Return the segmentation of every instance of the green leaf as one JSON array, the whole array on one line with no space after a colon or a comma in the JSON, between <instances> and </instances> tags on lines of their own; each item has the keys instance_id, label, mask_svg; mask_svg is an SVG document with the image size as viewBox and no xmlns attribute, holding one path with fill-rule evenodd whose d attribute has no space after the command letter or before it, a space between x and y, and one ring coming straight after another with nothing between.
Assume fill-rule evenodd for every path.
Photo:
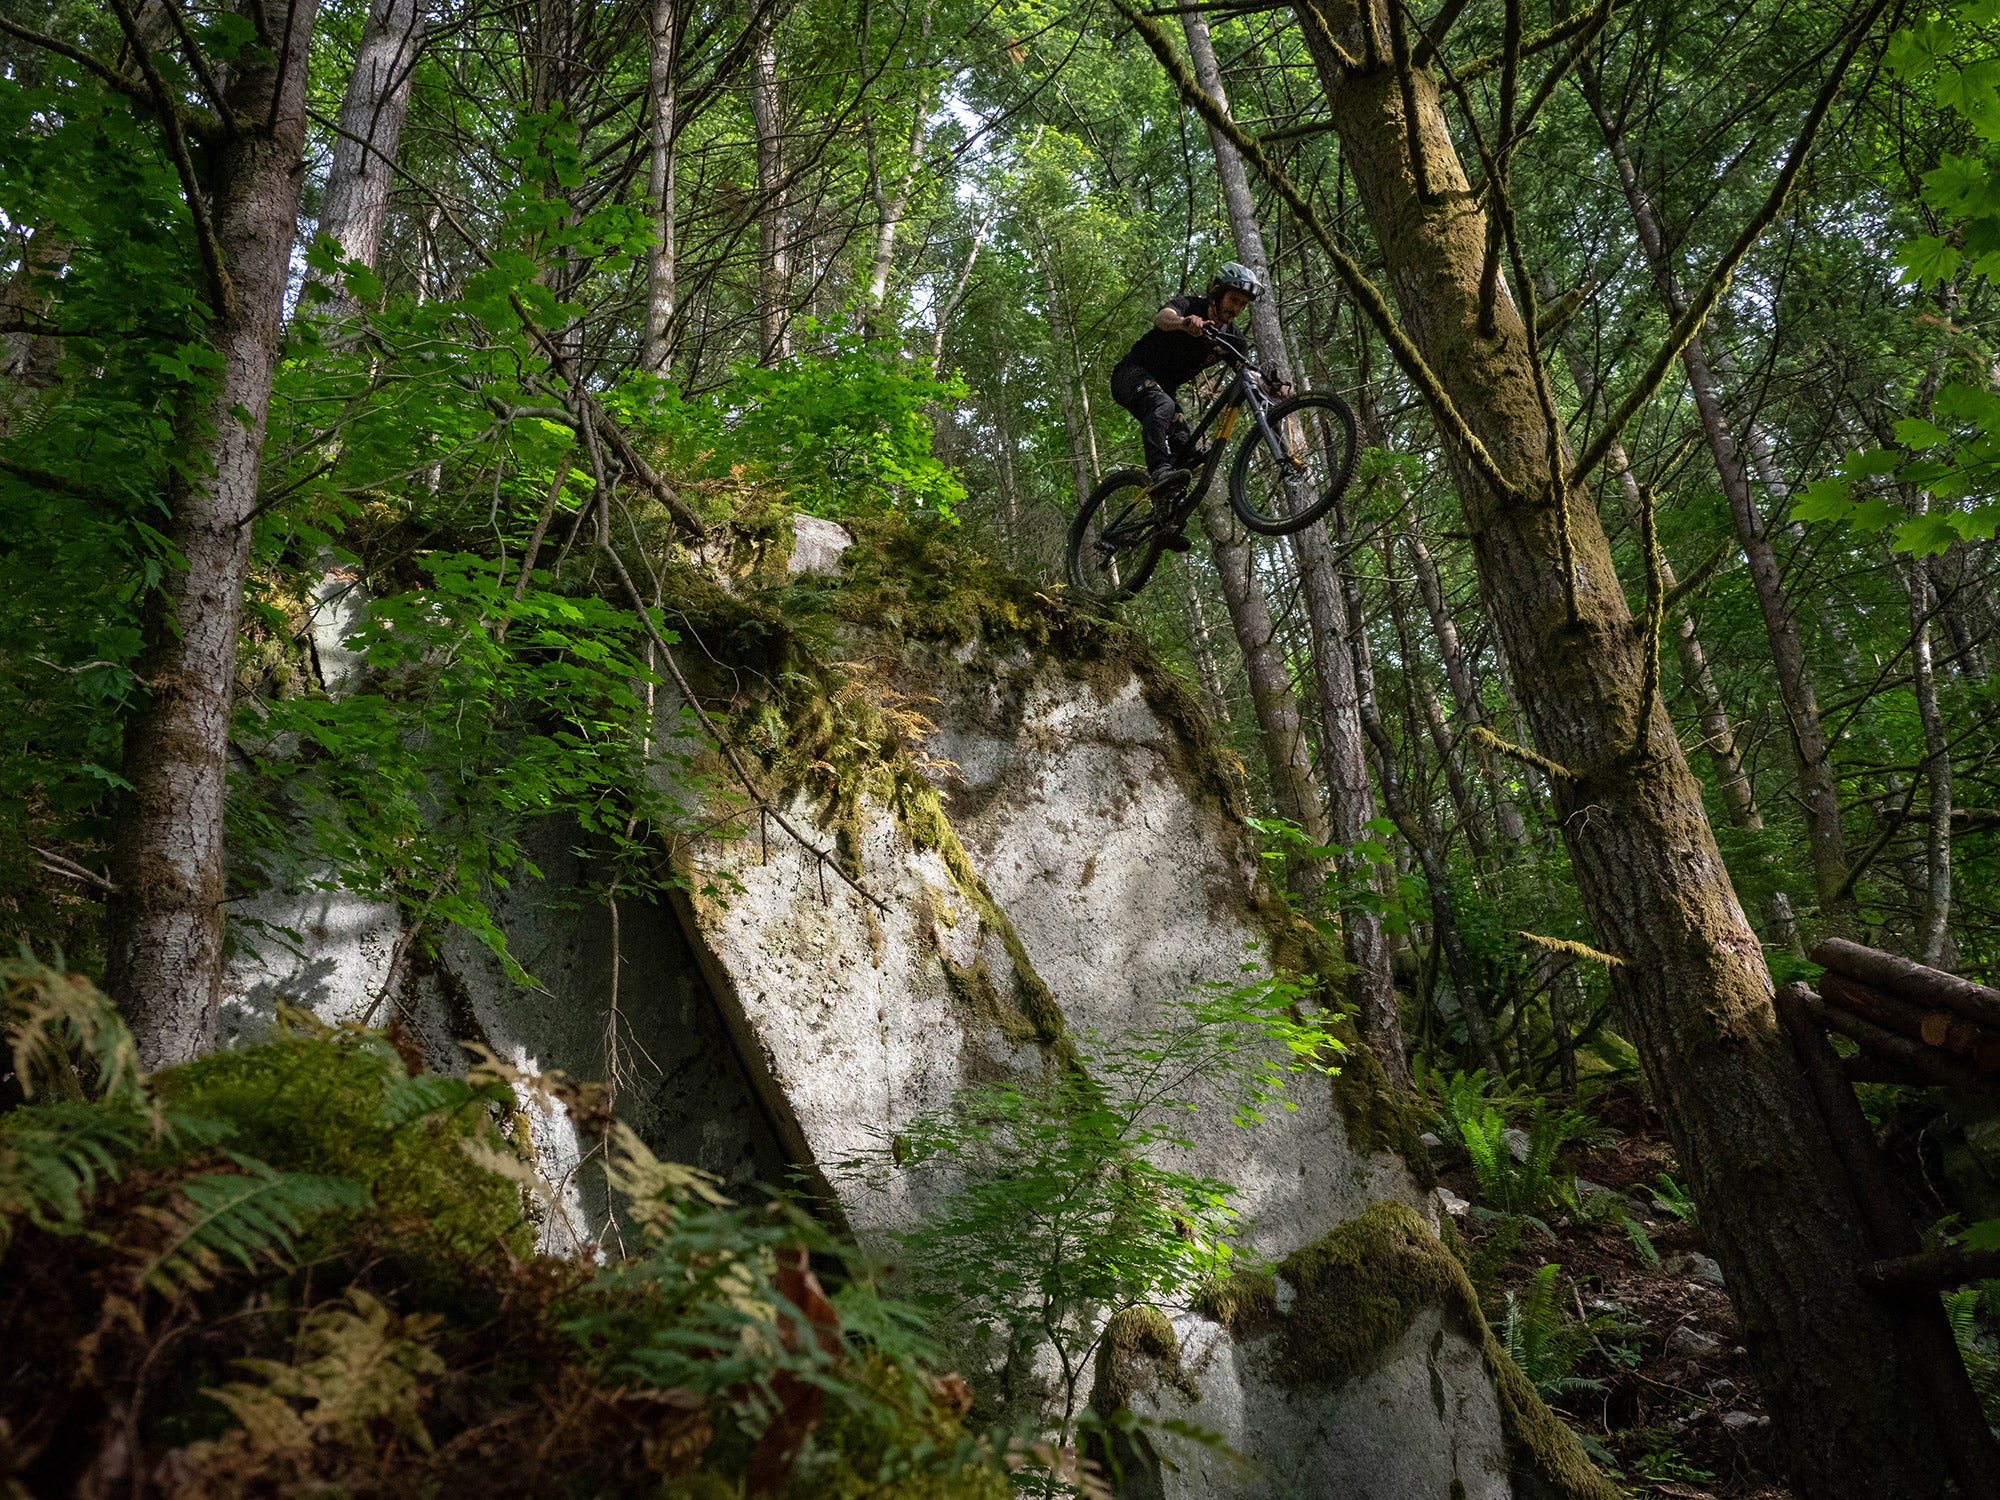
<instances>
[{"instance_id":1,"label":"green leaf","mask_svg":"<svg viewBox=\"0 0 2000 1500\"><path fill-rule=\"evenodd\" d=\"M1791 512L1792 519L1802 522L1843 522L1849 519L1854 507L1851 485L1843 478L1824 478L1808 484Z\"/></svg>"},{"instance_id":2,"label":"green leaf","mask_svg":"<svg viewBox=\"0 0 2000 1500\"><path fill-rule=\"evenodd\" d=\"M1929 421L1919 417L1899 419L1894 428L1897 441L1913 451L1921 451L1947 443L1950 435Z\"/></svg>"},{"instance_id":3,"label":"green leaf","mask_svg":"<svg viewBox=\"0 0 2000 1500\"><path fill-rule=\"evenodd\" d=\"M1897 529L1893 544L1894 550L1922 557L1943 553L1960 538L1957 530L1951 523L1948 515L1928 513L1910 519Z\"/></svg>"},{"instance_id":4,"label":"green leaf","mask_svg":"<svg viewBox=\"0 0 2000 1500\"><path fill-rule=\"evenodd\" d=\"M1924 235L1912 240L1892 258L1892 262L1906 270L1908 280L1915 281L1921 288L1928 289L1949 278L1963 261L1962 253L1937 236Z\"/></svg>"}]
</instances>

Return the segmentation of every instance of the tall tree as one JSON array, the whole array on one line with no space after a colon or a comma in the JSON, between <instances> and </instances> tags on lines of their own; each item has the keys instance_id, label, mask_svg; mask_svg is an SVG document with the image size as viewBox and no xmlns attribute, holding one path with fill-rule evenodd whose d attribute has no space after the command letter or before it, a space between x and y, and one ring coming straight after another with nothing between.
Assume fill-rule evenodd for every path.
<instances>
[{"instance_id":1,"label":"tall tree","mask_svg":"<svg viewBox=\"0 0 2000 1500\"><path fill-rule=\"evenodd\" d=\"M1337 579L1323 521L1291 536L1312 638L1312 660L1322 720L1321 774L1328 791L1330 836L1341 855L1350 888L1373 873L1354 851L1379 811L1369 773L1350 640L1355 627ZM1343 944L1350 969L1349 991L1362 1030L1394 1080L1408 1081L1408 1058L1395 993L1391 952L1379 912L1369 903L1350 901L1341 910ZM1286 342L1245 162L1227 134L1211 126L1211 146L1238 257L1258 275L1267 292L1252 301L1250 314L1263 371L1284 385L1293 382ZM1191 9L1182 15L1197 82L1225 118L1229 107L1205 16Z\"/></svg>"},{"instance_id":2,"label":"tall tree","mask_svg":"<svg viewBox=\"0 0 2000 1500\"><path fill-rule=\"evenodd\" d=\"M412 81L425 39L427 0L372 0L363 25L352 72L339 112L319 229L338 244L343 259L376 268L388 215L393 170L409 102Z\"/></svg>"},{"instance_id":3,"label":"tall tree","mask_svg":"<svg viewBox=\"0 0 2000 1500\"><path fill-rule=\"evenodd\" d=\"M171 467L162 507L176 563L148 599L138 674L148 695L126 729L122 773L130 786L117 825L109 922L108 987L125 1009L144 1057L152 1065L189 1058L212 1038L224 945L224 837L228 742L239 638L266 426L296 225L306 128L305 82L317 0L242 0L237 9L253 30L234 56L217 56L226 77L199 136L183 133L180 110L147 53L139 57L155 118L171 153L186 163L187 209L195 226L219 369L205 397L176 413L176 429L188 461ZM129 33L135 30L122 0L113 0Z\"/></svg>"}]
</instances>

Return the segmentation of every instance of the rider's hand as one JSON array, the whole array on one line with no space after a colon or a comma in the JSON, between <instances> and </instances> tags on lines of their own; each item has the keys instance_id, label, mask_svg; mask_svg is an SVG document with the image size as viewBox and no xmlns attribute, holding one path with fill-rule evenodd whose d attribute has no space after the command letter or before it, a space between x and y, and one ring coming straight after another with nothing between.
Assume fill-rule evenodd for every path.
<instances>
[{"instance_id":1,"label":"rider's hand","mask_svg":"<svg viewBox=\"0 0 2000 1500\"><path fill-rule=\"evenodd\" d=\"M1201 335L1205 330L1207 325L1205 320L1198 314L1188 314L1183 319L1181 326L1182 331L1195 336Z\"/></svg>"}]
</instances>

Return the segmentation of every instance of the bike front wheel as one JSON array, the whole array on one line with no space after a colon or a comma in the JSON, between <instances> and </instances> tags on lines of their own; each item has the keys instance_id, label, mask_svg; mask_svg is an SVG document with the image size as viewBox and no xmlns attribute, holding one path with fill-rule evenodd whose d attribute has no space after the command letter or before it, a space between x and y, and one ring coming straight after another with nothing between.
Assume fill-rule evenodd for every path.
<instances>
[{"instance_id":1,"label":"bike front wheel","mask_svg":"<svg viewBox=\"0 0 2000 1500\"><path fill-rule=\"evenodd\" d=\"M1229 491L1233 507L1245 525L1259 534L1278 536L1297 532L1322 517L1340 497L1351 479L1357 448L1357 421L1351 408L1335 394L1319 393L1291 398L1269 409L1264 420L1270 436L1254 425L1239 447L1231 471Z\"/></svg>"},{"instance_id":2,"label":"bike front wheel","mask_svg":"<svg viewBox=\"0 0 2000 1500\"><path fill-rule=\"evenodd\" d=\"M1150 578L1161 556L1161 516L1156 507L1148 475L1141 471L1129 470L1109 474L1090 495L1070 528L1067 558L1067 576L1073 594L1090 601L1110 605L1132 597Z\"/></svg>"}]
</instances>

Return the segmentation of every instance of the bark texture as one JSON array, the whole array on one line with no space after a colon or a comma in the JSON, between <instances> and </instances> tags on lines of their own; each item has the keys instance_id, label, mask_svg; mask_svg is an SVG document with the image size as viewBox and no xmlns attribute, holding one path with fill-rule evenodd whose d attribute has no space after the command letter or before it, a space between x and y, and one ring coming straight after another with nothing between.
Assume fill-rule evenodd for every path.
<instances>
[{"instance_id":1,"label":"bark texture","mask_svg":"<svg viewBox=\"0 0 2000 1500\"><path fill-rule=\"evenodd\" d=\"M649 41L649 84L650 104L648 200L653 211L654 241L648 251L647 308L642 364L649 373L664 374L670 351L669 338L677 302L676 269L676 195L675 138L678 114L678 55L681 10L676 0L653 0Z\"/></svg>"},{"instance_id":2,"label":"bark texture","mask_svg":"<svg viewBox=\"0 0 2000 1500\"><path fill-rule=\"evenodd\" d=\"M774 5L761 6L751 61L751 105L756 134L756 165L758 188L760 357L763 364L777 364L790 354L789 325L790 248L787 215L788 194L784 160L782 112L778 79Z\"/></svg>"},{"instance_id":3,"label":"bark texture","mask_svg":"<svg viewBox=\"0 0 2000 1500\"><path fill-rule=\"evenodd\" d=\"M1553 779L1556 813L1598 943L1621 960L1611 973L1625 1028L1639 1048L1726 1274L1795 1492L1827 1500L1950 1494L1933 1410L1919 1397L1895 1315L1859 1289L1853 1270L1870 1252L1853 1196L1773 1010L1770 978L1714 843L1695 781L1660 703L1642 698L1642 649L1600 525L1588 503L1552 504L1551 449L1565 463L1563 437L1545 426L1522 322L1504 283L1496 289L1491 333L1480 332L1486 217L1461 168L1428 70L1405 75L1416 113L1406 118L1396 69L1345 66L1364 51L1352 5L1308 6L1302 16L1341 143L1408 334L1510 483L1506 494L1489 487L1461 450L1450 453L1490 614L1513 665L1536 747L1569 774ZM1410 140L1421 141L1435 198L1424 202L1411 164Z\"/></svg>"},{"instance_id":4,"label":"bark texture","mask_svg":"<svg viewBox=\"0 0 2000 1500\"><path fill-rule=\"evenodd\" d=\"M175 466L168 481L166 533L186 566L169 573L148 601L138 673L149 694L126 731L122 771L130 785L120 817L112 874L118 889L109 911L108 988L124 1008L147 1067L192 1057L211 1040L224 938L224 802L229 726L242 609L262 451L303 171L306 62L316 14L316 0L254 0L268 34L290 36L293 46L278 54L249 53L231 75L226 102L244 127L213 139L198 162L210 190L207 211L228 280L210 337L224 364L216 384L179 422L189 462Z\"/></svg>"},{"instance_id":5,"label":"bark texture","mask_svg":"<svg viewBox=\"0 0 2000 1500\"><path fill-rule=\"evenodd\" d=\"M344 260L358 260L372 269L376 266L389 209L392 172L408 107L412 76L424 42L426 0L372 0L340 111L319 229L336 240Z\"/></svg>"}]
</instances>

